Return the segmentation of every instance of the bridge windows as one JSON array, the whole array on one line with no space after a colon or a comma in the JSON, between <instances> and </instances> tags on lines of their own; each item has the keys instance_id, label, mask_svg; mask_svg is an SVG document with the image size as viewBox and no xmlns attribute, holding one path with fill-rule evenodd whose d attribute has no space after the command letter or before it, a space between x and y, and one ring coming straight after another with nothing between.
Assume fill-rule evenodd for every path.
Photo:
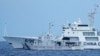
<instances>
[{"instance_id":1,"label":"bridge windows","mask_svg":"<svg viewBox=\"0 0 100 56\"><path fill-rule=\"evenodd\" d=\"M79 37L63 37L62 40L69 40L71 42L75 42L79 41Z\"/></svg>"},{"instance_id":2,"label":"bridge windows","mask_svg":"<svg viewBox=\"0 0 100 56\"><path fill-rule=\"evenodd\" d=\"M85 40L88 41L98 41L99 40L98 37L85 37Z\"/></svg>"},{"instance_id":3,"label":"bridge windows","mask_svg":"<svg viewBox=\"0 0 100 56\"><path fill-rule=\"evenodd\" d=\"M88 27L88 25L84 24L82 25L77 25L80 27Z\"/></svg>"},{"instance_id":4,"label":"bridge windows","mask_svg":"<svg viewBox=\"0 0 100 56\"><path fill-rule=\"evenodd\" d=\"M95 36L95 32L83 32L83 36Z\"/></svg>"},{"instance_id":5,"label":"bridge windows","mask_svg":"<svg viewBox=\"0 0 100 56\"><path fill-rule=\"evenodd\" d=\"M75 42L79 41L79 37L70 37L70 40L71 42Z\"/></svg>"}]
</instances>

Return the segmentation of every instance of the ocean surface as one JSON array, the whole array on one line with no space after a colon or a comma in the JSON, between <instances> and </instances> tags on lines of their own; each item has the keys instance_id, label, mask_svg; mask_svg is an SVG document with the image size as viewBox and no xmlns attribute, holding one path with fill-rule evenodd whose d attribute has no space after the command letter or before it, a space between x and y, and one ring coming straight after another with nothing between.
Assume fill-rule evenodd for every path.
<instances>
[{"instance_id":1,"label":"ocean surface","mask_svg":"<svg viewBox=\"0 0 100 56\"><path fill-rule=\"evenodd\" d=\"M79 51L81 50L74 51L68 50L70 51L49 51L51 50L46 51L42 50L44 51L30 50L25 50L19 49L15 49L6 42L0 42L0 56L100 56L100 50L85 50L81 51L83 50Z\"/></svg>"}]
</instances>

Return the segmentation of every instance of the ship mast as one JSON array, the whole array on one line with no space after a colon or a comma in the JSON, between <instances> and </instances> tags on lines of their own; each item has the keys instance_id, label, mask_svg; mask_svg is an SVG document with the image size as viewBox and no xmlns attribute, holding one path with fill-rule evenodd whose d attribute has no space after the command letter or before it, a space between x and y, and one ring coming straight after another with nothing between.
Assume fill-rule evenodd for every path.
<instances>
[{"instance_id":1,"label":"ship mast","mask_svg":"<svg viewBox=\"0 0 100 56\"><path fill-rule=\"evenodd\" d=\"M95 8L92 10L90 10L92 11L88 13L89 20L90 22L90 26L92 26L93 28L94 22L94 17L97 11L97 8L100 6L96 4Z\"/></svg>"},{"instance_id":2,"label":"ship mast","mask_svg":"<svg viewBox=\"0 0 100 56\"><path fill-rule=\"evenodd\" d=\"M49 34L51 34L51 29L53 25L52 22L49 22Z\"/></svg>"},{"instance_id":3,"label":"ship mast","mask_svg":"<svg viewBox=\"0 0 100 56\"><path fill-rule=\"evenodd\" d=\"M7 31L6 24L8 23L5 23L4 28L4 36L7 36Z\"/></svg>"}]
</instances>

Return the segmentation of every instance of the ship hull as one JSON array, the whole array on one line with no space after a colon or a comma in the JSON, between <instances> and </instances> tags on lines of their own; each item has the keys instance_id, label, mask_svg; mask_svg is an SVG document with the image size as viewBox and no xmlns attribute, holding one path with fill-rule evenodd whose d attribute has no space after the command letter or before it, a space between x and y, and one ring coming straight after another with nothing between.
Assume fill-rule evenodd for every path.
<instances>
[{"instance_id":1,"label":"ship hull","mask_svg":"<svg viewBox=\"0 0 100 56\"><path fill-rule=\"evenodd\" d=\"M97 44L92 44L92 42L84 42L80 44L82 45L72 46L64 46L63 45L59 46L55 45L57 44L51 43L53 45L43 45L47 43L42 44L44 43L40 44L37 45L36 43L36 45L31 41L35 38L25 38L11 37L4 37L10 45L12 45L14 48L21 49L36 50L78 50L91 49L100 49L100 44L99 46L100 42L93 42ZM28 42L27 43L27 41L28 41ZM88 46L88 44L89 44L89 45ZM91 44L93 45L90 45Z\"/></svg>"}]
</instances>

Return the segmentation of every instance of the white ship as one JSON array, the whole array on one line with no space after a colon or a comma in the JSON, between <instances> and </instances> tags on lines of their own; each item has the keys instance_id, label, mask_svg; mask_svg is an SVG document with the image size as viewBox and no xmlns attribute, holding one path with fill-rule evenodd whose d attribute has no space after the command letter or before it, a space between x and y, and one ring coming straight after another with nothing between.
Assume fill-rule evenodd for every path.
<instances>
[{"instance_id":1,"label":"white ship","mask_svg":"<svg viewBox=\"0 0 100 56\"><path fill-rule=\"evenodd\" d=\"M66 25L66 24L62 26L62 33L60 37L53 36L51 32L48 33L43 35L44 36L34 37L18 37L8 36L4 36L4 37L10 45L11 45L15 48L23 49L36 50L78 50L93 49L100 49L100 32L94 28L93 24L94 14L96 13L92 12L89 14L89 16L91 20L90 19L91 24L86 24L82 23L80 19L79 20L74 22L71 24Z\"/></svg>"}]
</instances>

